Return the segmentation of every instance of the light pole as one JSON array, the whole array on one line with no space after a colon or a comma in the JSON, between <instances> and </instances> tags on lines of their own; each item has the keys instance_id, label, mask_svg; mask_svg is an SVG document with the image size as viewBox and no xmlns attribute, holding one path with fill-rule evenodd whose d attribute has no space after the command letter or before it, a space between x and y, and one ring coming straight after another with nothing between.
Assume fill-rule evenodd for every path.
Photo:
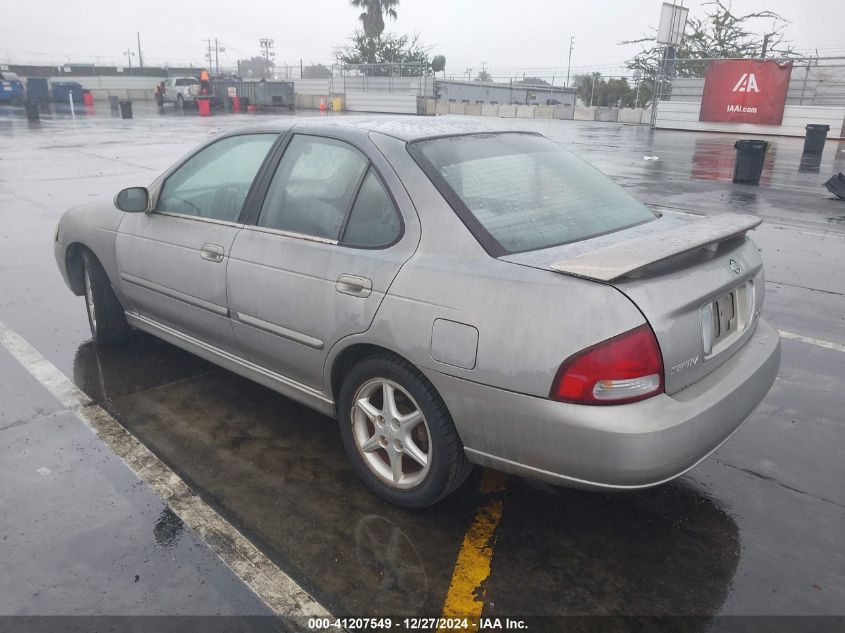
<instances>
[{"instance_id":1,"label":"light pole","mask_svg":"<svg viewBox=\"0 0 845 633\"><path fill-rule=\"evenodd\" d=\"M132 68L131 57L135 55L135 53L131 51L132 50L128 48L124 53L124 54L127 58L128 62L129 72L130 76L132 73Z\"/></svg>"},{"instance_id":2,"label":"light pole","mask_svg":"<svg viewBox=\"0 0 845 633\"><path fill-rule=\"evenodd\" d=\"M767 33L763 35L762 49L761 54L761 59L765 59L768 49L769 38L777 33Z\"/></svg>"},{"instance_id":3,"label":"light pole","mask_svg":"<svg viewBox=\"0 0 845 633\"><path fill-rule=\"evenodd\" d=\"M639 108L639 96L640 86L641 74L639 70L634 73L633 77L636 84L636 92L634 108Z\"/></svg>"},{"instance_id":4,"label":"light pole","mask_svg":"<svg viewBox=\"0 0 845 633\"><path fill-rule=\"evenodd\" d=\"M593 75L593 80L591 90L591 96L589 105L592 107L593 103L594 92L596 80L598 78L599 74L598 72L594 72Z\"/></svg>"},{"instance_id":5,"label":"light pole","mask_svg":"<svg viewBox=\"0 0 845 633\"><path fill-rule=\"evenodd\" d=\"M568 84L570 77L571 65L572 53L574 45L574 36L570 36L570 40L569 55L568 59L567 76L565 85L568 89Z\"/></svg>"}]
</instances>

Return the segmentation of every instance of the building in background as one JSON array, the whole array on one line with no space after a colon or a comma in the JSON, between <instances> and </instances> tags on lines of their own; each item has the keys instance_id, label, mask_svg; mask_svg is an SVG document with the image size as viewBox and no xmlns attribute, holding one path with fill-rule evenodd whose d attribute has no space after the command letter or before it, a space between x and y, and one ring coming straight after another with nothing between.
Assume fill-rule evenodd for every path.
<instances>
[{"instance_id":1,"label":"building in background","mask_svg":"<svg viewBox=\"0 0 845 633\"><path fill-rule=\"evenodd\" d=\"M502 104L551 105L575 105L576 91L572 88L567 88L545 84L532 85L520 82L504 83L473 81L437 80L436 85L437 100L451 102Z\"/></svg>"},{"instance_id":2,"label":"building in background","mask_svg":"<svg viewBox=\"0 0 845 633\"><path fill-rule=\"evenodd\" d=\"M273 62L264 57L256 56L250 59L244 60L238 60L238 75L246 79L273 79Z\"/></svg>"}]
</instances>

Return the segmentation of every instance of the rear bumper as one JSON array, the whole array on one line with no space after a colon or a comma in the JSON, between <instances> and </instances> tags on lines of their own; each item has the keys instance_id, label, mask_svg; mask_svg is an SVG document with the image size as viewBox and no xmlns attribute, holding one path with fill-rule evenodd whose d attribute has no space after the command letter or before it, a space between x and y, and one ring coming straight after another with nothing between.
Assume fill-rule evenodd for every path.
<instances>
[{"instance_id":1,"label":"rear bumper","mask_svg":"<svg viewBox=\"0 0 845 633\"><path fill-rule=\"evenodd\" d=\"M432 372L427 374L446 402L471 461L516 474L574 487L606 489L628 489L654 486L675 478L696 465L716 449L738 429L766 394L774 381L780 364L780 343L778 334L767 322L760 320L754 333L741 350L706 377L672 395L663 394L637 403L615 406L589 406L568 404L506 391Z\"/></svg>"}]
</instances>

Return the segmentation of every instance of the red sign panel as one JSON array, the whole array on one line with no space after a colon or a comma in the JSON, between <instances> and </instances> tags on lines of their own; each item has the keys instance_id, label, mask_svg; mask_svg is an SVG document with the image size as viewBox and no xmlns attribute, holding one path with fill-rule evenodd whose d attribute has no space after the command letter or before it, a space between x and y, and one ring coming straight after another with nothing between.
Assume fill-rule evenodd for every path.
<instances>
[{"instance_id":1,"label":"red sign panel","mask_svg":"<svg viewBox=\"0 0 845 633\"><path fill-rule=\"evenodd\" d=\"M773 125L781 125L792 68L792 62L780 63L773 61L747 60L722 60L709 62L706 76L699 118L700 121L746 123Z\"/></svg>"}]
</instances>

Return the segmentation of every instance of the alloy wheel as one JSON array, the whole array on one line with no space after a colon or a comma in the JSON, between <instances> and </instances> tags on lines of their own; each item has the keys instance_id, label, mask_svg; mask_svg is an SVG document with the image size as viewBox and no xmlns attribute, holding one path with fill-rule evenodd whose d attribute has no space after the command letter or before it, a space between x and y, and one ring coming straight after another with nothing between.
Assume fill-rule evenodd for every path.
<instances>
[{"instance_id":1,"label":"alloy wheel","mask_svg":"<svg viewBox=\"0 0 845 633\"><path fill-rule=\"evenodd\" d=\"M368 468L381 480L388 485L400 489L414 488L423 481L430 470L432 454L432 444L429 429L423 412L408 392L397 383L385 378L373 378L363 383L354 394L351 416L353 437L358 450Z\"/></svg>"}]
</instances>

